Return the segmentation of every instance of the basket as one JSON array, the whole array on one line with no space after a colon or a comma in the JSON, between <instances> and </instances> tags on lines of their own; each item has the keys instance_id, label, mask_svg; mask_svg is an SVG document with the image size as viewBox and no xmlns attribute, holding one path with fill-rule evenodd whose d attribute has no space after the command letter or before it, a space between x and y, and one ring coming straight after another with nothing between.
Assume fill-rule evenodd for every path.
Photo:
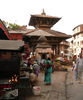
<instances>
[{"instance_id":1,"label":"basket","mask_svg":"<svg viewBox=\"0 0 83 100\"><path fill-rule=\"evenodd\" d=\"M40 95L41 93L41 87L39 86L34 86L33 89L33 94L36 95Z\"/></svg>"}]
</instances>

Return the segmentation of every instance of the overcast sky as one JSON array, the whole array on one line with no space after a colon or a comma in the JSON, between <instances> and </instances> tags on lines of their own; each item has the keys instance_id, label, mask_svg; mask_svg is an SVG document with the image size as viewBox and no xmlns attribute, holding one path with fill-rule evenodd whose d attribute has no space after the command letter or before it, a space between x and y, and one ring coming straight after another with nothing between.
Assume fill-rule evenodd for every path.
<instances>
[{"instance_id":1,"label":"overcast sky","mask_svg":"<svg viewBox=\"0 0 83 100\"><path fill-rule=\"evenodd\" d=\"M21 25L28 25L30 17L30 15L35 14L41 14L43 7L44 9L46 14L49 15L53 16L62 17L62 19L57 22L58 23L54 25L52 29L56 30L57 31L63 32L67 34L73 34L73 33L72 29L78 25L81 24L83 24L83 0L1 0L0 3L0 19L3 20L4 20L11 23L15 23ZM29 26L28 26L29 29L33 28Z\"/></svg>"}]
</instances>

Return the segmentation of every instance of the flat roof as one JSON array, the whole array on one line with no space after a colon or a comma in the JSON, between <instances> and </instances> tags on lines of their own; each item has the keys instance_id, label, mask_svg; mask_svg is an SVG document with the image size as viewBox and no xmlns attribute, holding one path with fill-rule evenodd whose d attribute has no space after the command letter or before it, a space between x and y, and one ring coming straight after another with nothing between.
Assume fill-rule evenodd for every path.
<instances>
[{"instance_id":1,"label":"flat roof","mask_svg":"<svg viewBox=\"0 0 83 100\"><path fill-rule=\"evenodd\" d=\"M25 45L24 44L24 41L20 40L0 40L0 50L19 50L21 46Z\"/></svg>"}]
</instances>

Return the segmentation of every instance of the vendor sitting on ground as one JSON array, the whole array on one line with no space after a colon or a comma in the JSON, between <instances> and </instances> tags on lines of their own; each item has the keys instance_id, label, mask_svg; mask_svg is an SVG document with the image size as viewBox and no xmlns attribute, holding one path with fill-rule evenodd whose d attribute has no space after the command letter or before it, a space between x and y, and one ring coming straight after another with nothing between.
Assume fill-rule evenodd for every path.
<instances>
[{"instance_id":1,"label":"vendor sitting on ground","mask_svg":"<svg viewBox=\"0 0 83 100\"><path fill-rule=\"evenodd\" d=\"M34 71L34 72L37 76L37 78L40 72L40 67L37 62L38 61L34 61L33 67Z\"/></svg>"}]
</instances>

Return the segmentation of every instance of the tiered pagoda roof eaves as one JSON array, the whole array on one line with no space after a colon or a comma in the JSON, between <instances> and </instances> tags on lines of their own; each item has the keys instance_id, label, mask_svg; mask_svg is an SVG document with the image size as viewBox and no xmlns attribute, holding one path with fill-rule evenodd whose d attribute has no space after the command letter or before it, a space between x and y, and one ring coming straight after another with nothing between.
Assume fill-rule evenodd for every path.
<instances>
[{"instance_id":1,"label":"tiered pagoda roof eaves","mask_svg":"<svg viewBox=\"0 0 83 100\"><path fill-rule=\"evenodd\" d=\"M43 27L50 28L60 20L61 18L47 15L45 14L41 14L39 15L31 15L31 17L29 23L30 26L35 26L33 27L37 28L40 27L38 28L42 27L45 28Z\"/></svg>"},{"instance_id":2,"label":"tiered pagoda roof eaves","mask_svg":"<svg viewBox=\"0 0 83 100\"><path fill-rule=\"evenodd\" d=\"M44 30L47 32L55 36L56 37L64 37L68 38L66 37L70 38L71 36L72 35L68 35L62 32L57 31L53 30Z\"/></svg>"},{"instance_id":3,"label":"tiered pagoda roof eaves","mask_svg":"<svg viewBox=\"0 0 83 100\"><path fill-rule=\"evenodd\" d=\"M34 14L36 15L31 15L31 17L39 17L43 18L41 17L46 18L53 18L56 19L54 18L60 19L61 19L61 18L54 16L45 15L39 14Z\"/></svg>"},{"instance_id":4,"label":"tiered pagoda roof eaves","mask_svg":"<svg viewBox=\"0 0 83 100\"><path fill-rule=\"evenodd\" d=\"M36 47L37 48L51 48L51 45L47 44L49 43L44 42L42 43L38 43Z\"/></svg>"},{"instance_id":5,"label":"tiered pagoda roof eaves","mask_svg":"<svg viewBox=\"0 0 83 100\"><path fill-rule=\"evenodd\" d=\"M71 38L71 35L68 35L64 33L57 31L49 29L42 30L38 29L34 29L36 30L33 30L33 32L30 32L25 35L28 36L40 36L53 37L58 37L67 38Z\"/></svg>"},{"instance_id":6,"label":"tiered pagoda roof eaves","mask_svg":"<svg viewBox=\"0 0 83 100\"><path fill-rule=\"evenodd\" d=\"M26 34L28 36L55 36L51 34L50 33L45 31L46 30L35 29L34 31Z\"/></svg>"}]
</instances>

